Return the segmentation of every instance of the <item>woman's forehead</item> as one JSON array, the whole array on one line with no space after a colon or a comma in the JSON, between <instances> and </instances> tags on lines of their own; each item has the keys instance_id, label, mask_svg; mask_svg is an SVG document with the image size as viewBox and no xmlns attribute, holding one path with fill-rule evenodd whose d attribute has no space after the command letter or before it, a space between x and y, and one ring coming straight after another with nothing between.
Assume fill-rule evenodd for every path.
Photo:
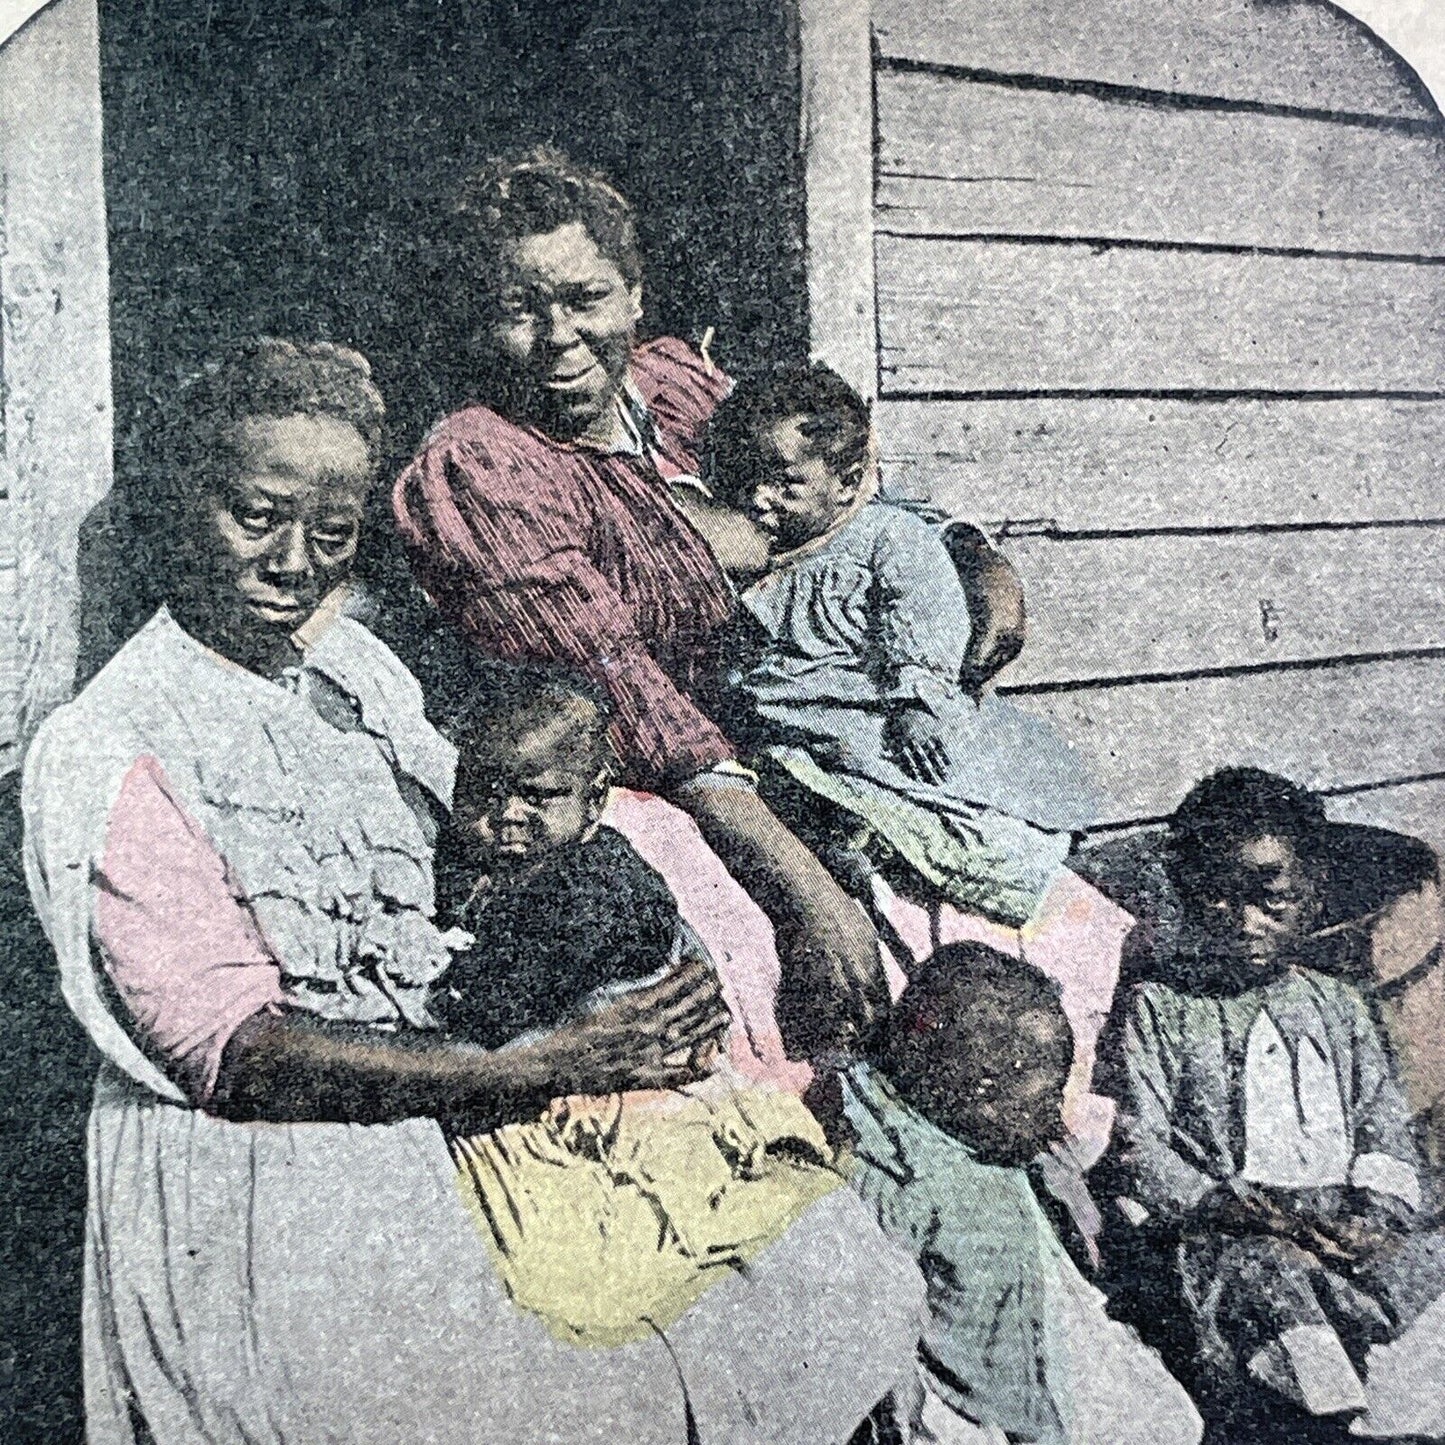
<instances>
[{"instance_id":1,"label":"woman's forehead","mask_svg":"<svg viewBox=\"0 0 1445 1445\"><path fill-rule=\"evenodd\" d=\"M550 231L530 233L516 238L506 248L504 258L508 271L524 278L540 278L556 284L577 284L620 276L620 269L615 261L606 256L584 224L580 220L566 222Z\"/></svg>"},{"instance_id":2,"label":"woman's forehead","mask_svg":"<svg viewBox=\"0 0 1445 1445\"><path fill-rule=\"evenodd\" d=\"M281 417L251 415L237 419L225 432L238 476L248 479L266 479L271 486L290 484L291 488L324 487L333 490L365 491L373 477L371 452L359 429L345 420L330 414L297 414Z\"/></svg>"}]
</instances>

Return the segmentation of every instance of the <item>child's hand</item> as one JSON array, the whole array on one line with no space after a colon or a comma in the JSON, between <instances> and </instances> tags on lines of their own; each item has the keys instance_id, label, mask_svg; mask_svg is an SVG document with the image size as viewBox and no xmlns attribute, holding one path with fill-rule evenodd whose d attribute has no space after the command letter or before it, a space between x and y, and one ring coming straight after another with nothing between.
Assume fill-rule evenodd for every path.
<instances>
[{"instance_id":1,"label":"child's hand","mask_svg":"<svg viewBox=\"0 0 1445 1445\"><path fill-rule=\"evenodd\" d=\"M947 775L951 765L948 749L937 719L923 707L903 707L891 712L884 723L883 739L890 756L903 771L919 781L933 785L941 783Z\"/></svg>"},{"instance_id":2,"label":"child's hand","mask_svg":"<svg viewBox=\"0 0 1445 1445\"><path fill-rule=\"evenodd\" d=\"M1388 1251L1392 1245L1398 1243L1398 1237L1374 1220L1358 1216L1347 1216L1340 1219L1317 1224L1314 1228L1334 1245L1349 1264L1358 1266Z\"/></svg>"}]
</instances>

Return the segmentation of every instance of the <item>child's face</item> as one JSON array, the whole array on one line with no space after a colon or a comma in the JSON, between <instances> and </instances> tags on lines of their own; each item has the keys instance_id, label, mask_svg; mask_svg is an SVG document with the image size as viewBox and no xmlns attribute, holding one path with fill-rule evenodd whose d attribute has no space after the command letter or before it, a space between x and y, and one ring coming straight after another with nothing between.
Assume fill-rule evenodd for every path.
<instances>
[{"instance_id":1,"label":"child's face","mask_svg":"<svg viewBox=\"0 0 1445 1445\"><path fill-rule=\"evenodd\" d=\"M1318 916L1318 893L1316 880L1290 840L1281 836L1263 835L1235 843L1205 875L1194 880L1185 901L1186 909L1210 945L1210 953L1245 985L1275 975L1298 956Z\"/></svg>"},{"instance_id":2,"label":"child's face","mask_svg":"<svg viewBox=\"0 0 1445 1445\"><path fill-rule=\"evenodd\" d=\"M607 791L607 772L590 746L579 748L576 727L562 721L492 740L488 749L460 762L452 818L468 842L470 854L480 870L494 876L529 872L560 847L578 840L598 821Z\"/></svg>"},{"instance_id":3,"label":"child's face","mask_svg":"<svg viewBox=\"0 0 1445 1445\"><path fill-rule=\"evenodd\" d=\"M825 533L856 498L860 479L856 471L842 472L817 450L815 443L802 432L809 419L801 414L776 422L757 436L762 478L747 500L749 514L769 539L773 552L789 551Z\"/></svg>"},{"instance_id":4,"label":"child's face","mask_svg":"<svg viewBox=\"0 0 1445 1445\"><path fill-rule=\"evenodd\" d=\"M971 1146L983 1162L1010 1167L1025 1164L1065 1136L1062 1113L1064 1091L1072 1061L1072 1038L1066 1021L1057 1010L1032 1009L1013 1015L987 999L959 999L954 1006L923 1010L894 1053L895 1084L939 1126Z\"/></svg>"}]
</instances>

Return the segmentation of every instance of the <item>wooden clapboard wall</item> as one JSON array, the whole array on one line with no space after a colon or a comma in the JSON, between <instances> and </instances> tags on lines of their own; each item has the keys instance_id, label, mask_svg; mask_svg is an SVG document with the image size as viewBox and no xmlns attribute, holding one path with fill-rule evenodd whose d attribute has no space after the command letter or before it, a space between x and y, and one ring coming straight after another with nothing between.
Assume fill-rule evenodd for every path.
<instances>
[{"instance_id":1,"label":"wooden clapboard wall","mask_svg":"<svg viewBox=\"0 0 1445 1445\"><path fill-rule=\"evenodd\" d=\"M1130 824L1164 815L1199 774L1232 761L1268 765L1335 794L1340 815L1398 824L1445 844L1445 138L1438 113L1413 75L1356 22L1317 0L875 0L872 13L873 217L878 414L886 487L998 528L1029 589L1030 646L1001 681L1090 754L1111 797L1106 823Z\"/></svg>"},{"instance_id":2,"label":"wooden clapboard wall","mask_svg":"<svg viewBox=\"0 0 1445 1445\"><path fill-rule=\"evenodd\" d=\"M24 744L48 711L69 697L74 680L78 608L77 537L82 518L110 486L111 416L106 228L101 165L101 125L96 0L54 0L49 5L26 4L23 24L12 3L0 16L0 154L0 775L17 767Z\"/></svg>"}]
</instances>

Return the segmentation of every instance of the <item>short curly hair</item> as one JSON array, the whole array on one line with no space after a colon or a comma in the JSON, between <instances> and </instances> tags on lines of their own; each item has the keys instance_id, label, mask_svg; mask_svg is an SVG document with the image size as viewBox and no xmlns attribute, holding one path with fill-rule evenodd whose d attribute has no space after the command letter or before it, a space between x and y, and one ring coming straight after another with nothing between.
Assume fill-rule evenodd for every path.
<instances>
[{"instance_id":1,"label":"short curly hair","mask_svg":"<svg viewBox=\"0 0 1445 1445\"><path fill-rule=\"evenodd\" d=\"M1284 777L1253 767L1230 767L1215 772L1193 785L1170 819L1167 833L1165 859L1170 878L1181 895L1188 899L1225 864L1231 851L1242 843L1267 835L1286 838L1307 867L1322 868L1327 857L1330 828L1320 796Z\"/></svg>"},{"instance_id":2,"label":"short curly hair","mask_svg":"<svg viewBox=\"0 0 1445 1445\"><path fill-rule=\"evenodd\" d=\"M611 757L607 734L614 714L608 693L569 669L531 664L510 664L483 659L468 664L454 686L434 706L436 726L465 759L474 753L488 754L498 740L513 739L563 719L572 725L573 760L588 768Z\"/></svg>"},{"instance_id":3,"label":"short curly hair","mask_svg":"<svg viewBox=\"0 0 1445 1445\"><path fill-rule=\"evenodd\" d=\"M549 233L569 224L581 224L605 258L614 262L628 286L641 284L642 262L634 210L622 193L602 174L573 163L563 152L550 148L536 148L515 155L490 159L457 187L447 211L438 259L459 279L495 274L506 246L526 236Z\"/></svg>"},{"instance_id":4,"label":"short curly hair","mask_svg":"<svg viewBox=\"0 0 1445 1445\"><path fill-rule=\"evenodd\" d=\"M197 372L184 381L173 397L167 429L170 460L186 470L212 459L225 449L227 430L246 418L303 415L329 415L352 425L364 440L372 466L379 466L386 409L366 358L351 348L327 342L301 342L271 337L253 337L238 341L214 353Z\"/></svg>"},{"instance_id":5,"label":"short curly hair","mask_svg":"<svg viewBox=\"0 0 1445 1445\"><path fill-rule=\"evenodd\" d=\"M793 416L805 418L800 431L817 453L842 474L861 467L867 462L870 439L870 406L848 382L823 362L784 366L739 382L711 420L704 445L704 478L713 494L730 506L744 503L766 471L759 453L758 437L769 428Z\"/></svg>"}]
</instances>

